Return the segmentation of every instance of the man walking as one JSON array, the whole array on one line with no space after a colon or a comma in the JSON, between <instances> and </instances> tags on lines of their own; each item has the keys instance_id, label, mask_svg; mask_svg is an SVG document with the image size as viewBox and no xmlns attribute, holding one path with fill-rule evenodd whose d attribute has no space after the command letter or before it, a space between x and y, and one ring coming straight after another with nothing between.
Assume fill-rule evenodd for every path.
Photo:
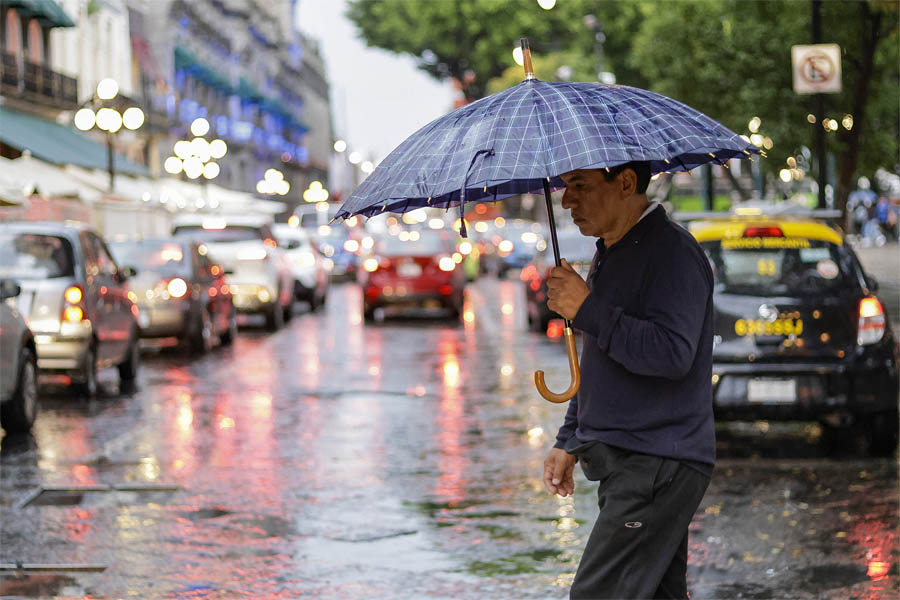
<instances>
[{"instance_id":1,"label":"man walking","mask_svg":"<svg viewBox=\"0 0 900 600\"><path fill-rule=\"evenodd\" d=\"M650 177L649 163L632 162L614 168L577 170L561 175L566 187L562 202L583 235L598 238L595 258L586 283L567 262L553 269L548 283L548 308L568 319L584 333L581 359L582 385L570 404L555 445L545 461L543 479L548 492L566 496L574 492L573 469L578 460L588 480L599 481L598 498L600 510L579 565L570 593L572 598L686 598L688 526L707 488L714 466L715 448L711 382L713 340L712 271L701 247L688 232L670 221L661 205L647 201L646 190Z\"/></svg>"}]
</instances>

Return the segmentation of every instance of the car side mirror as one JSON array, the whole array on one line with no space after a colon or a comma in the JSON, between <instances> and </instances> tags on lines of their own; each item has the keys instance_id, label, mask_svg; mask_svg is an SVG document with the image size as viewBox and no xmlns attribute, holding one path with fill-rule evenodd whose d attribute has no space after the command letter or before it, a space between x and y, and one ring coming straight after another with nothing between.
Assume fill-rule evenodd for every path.
<instances>
[{"instance_id":1,"label":"car side mirror","mask_svg":"<svg viewBox=\"0 0 900 600\"><path fill-rule=\"evenodd\" d=\"M137 275L138 271L135 267L131 266L126 266L121 269L121 273L126 279L131 278Z\"/></svg>"},{"instance_id":2,"label":"car side mirror","mask_svg":"<svg viewBox=\"0 0 900 600\"><path fill-rule=\"evenodd\" d=\"M878 291L879 287L879 283L877 279L870 275L866 274L865 277L866 284L869 290L874 293Z\"/></svg>"},{"instance_id":3,"label":"car side mirror","mask_svg":"<svg viewBox=\"0 0 900 600\"><path fill-rule=\"evenodd\" d=\"M2 280L0 283L0 301L16 297L21 293L21 288L18 283L12 280Z\"/></svg>"}]
</instances>

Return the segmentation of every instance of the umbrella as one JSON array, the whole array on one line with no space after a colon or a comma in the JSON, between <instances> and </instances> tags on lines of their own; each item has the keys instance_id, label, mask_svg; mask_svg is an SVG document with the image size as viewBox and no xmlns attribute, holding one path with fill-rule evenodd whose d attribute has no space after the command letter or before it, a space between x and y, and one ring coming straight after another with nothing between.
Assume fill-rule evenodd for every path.
<instances>
[{"instance_id":1,"label":"umbrella","mask_svg":"<svg viewBox=\"0 0 900 600\"><path fill-rule=\"evenodd\" d=\"M459 207L461 236L466 237L465 203L499 199L543 189L546 201L551 239L556 265L561 265L550 193L564 186L560 174L579 169L607 168L633 161L649 161L652 173L686 170L714 161L724 165L727 159L760 153L759 149L711 118L675 100L652 92L627 86L569 82L545 82L534 78L527 40L521 40L526 74L524 83L459 108L421 128L394 149L359 186L338 211L335 218L348 218L354 215L372 216L384 212L400 213L423 207ZM566 391L557 395L546 388L542 371L535 372L535 384L543 397L553 402L564 402L576 394L580 379L576 348L570 322L566 320L565 334L572 382Z\"/></svg>"}]
</instances>

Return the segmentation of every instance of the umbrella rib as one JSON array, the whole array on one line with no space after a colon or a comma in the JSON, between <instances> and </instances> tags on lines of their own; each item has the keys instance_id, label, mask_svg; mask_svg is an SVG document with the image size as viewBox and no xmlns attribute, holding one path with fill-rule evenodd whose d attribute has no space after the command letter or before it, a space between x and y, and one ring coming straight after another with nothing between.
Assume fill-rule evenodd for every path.
<instances>
[{"instance_id":1,"label":"umbrella rib","mask_svg":"<svg viewBox=\"0 0 900 600\"><path fill-rule=\"evenodd\" d=\"M582 126L578 115L565 95L559 90L552 86L549 89L554 93L559 96L561 100L561 104L567 108L578 131L579 139L583 143L587 138L586 133ZM584 103L584 98L578 91L577 86L569 86ZM568 150L568 145L566 145L566 151L570 162L574 167L573 155ZM607 163L609 160L609 155L607 147L603 144L602 148L606 157ZM585 144L583 153L589 156L590 152ZM561 135L565 134L560 126ZM556 120L555 112L554 119Z\"/></svg>"}]
</instances>

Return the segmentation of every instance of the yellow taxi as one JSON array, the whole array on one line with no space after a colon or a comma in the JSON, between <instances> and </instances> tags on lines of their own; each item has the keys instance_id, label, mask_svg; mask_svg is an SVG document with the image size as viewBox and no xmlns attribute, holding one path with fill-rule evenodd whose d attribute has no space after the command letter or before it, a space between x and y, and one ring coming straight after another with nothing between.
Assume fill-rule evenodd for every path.
<instances>
[{"instance_id":1,"label":"yellow taxi","mask_svg":"<svg viewBox=\"0 0 900 600\"><path fill-rule=\"evenodd\" d=\"M885 307L876 295L877 282L865 272L855 254L838 231L823 222L807 216L724 215L720 214L681 216L704 250L713 269L715 318L713 383L716 419L818 420L831 432L842 429L864 436L873 455L892 454L898 442L898 348Z\"/></svg>"}]
</instances>

